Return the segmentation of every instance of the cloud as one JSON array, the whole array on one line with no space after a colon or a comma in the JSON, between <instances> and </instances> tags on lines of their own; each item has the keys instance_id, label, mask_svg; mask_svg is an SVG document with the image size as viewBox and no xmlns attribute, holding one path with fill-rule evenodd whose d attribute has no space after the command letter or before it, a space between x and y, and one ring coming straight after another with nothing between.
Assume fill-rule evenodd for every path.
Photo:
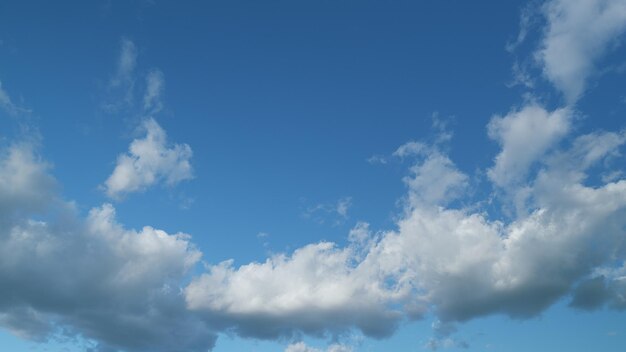
<instances>
[{"instance_id":1,"label":"cloud","mask_svg":"<svg viewBox=\"0 0 626 352\"><path fill-rule=\"evenodd\" d=\"M194 279L184 291L189 308L202 314L212 326L246 336L263 338L290 337L300 332L315 335L335 334L354 328L373 338L387 336L405 319L418 319L431 310L444 326L491 314L503 314L517 318L535 317L563 296L576 295L577 284L626 260L626 180L617 180L592 186L586 184L590 168L609 168L608 160L615 157L624 143L624 133L599 131L566 139L569 143L557 144L570 130L566 110L549 111L531 104L503 118L495 118L490 124L490 134L500 141L502 148L490 171L494 187L504 184L514 193L522 189L527 193L526 210L511 218L488 214L479 201L473 204L467 185L471 178L459 170L447 155L435 146L405 149L415 162L405 180L408 190L403 214L398 218L397 229L371 235L367 224L360 224L351 231L349 245L342 248L328 242L307 245L288 254L276 255L261 263L251 263L235 267L232 261L208 267L206 273ZM626 286L623 274L612 272L607 304L617 309L624 307ZM437 332L429 347L467 347L463 341ZM511 201L505 197L492 200L501 206ZM524 149L518 142L522 137L530 147ZM536 172L527 172L531 163L536 163Z\"/></svg>"},{"instance_id":2,"label":"cloud","mask_svg":"<svg viewBox=\"0 0 626 352\"><path fill-rule=\"evenodd\" d=\"M411 204L443 204L455 199L462 194L468 183L468 177L457 170L452 161L444 154L436 150L432 150L425 153L421 162L417 163L410 168L411 175L403 178L409 189L409 200Z\"/></svg>"},{"instance_id":3,"label":"cloud","mask_svg":"<svg viewBox=\"0 0 626 352\"><path fill-rule=\"evenodd\" d=\"M143 109L150 114L154 114L162 110L163 105L161 101L161 95L164 89L165 83L163 73L159 70L155 69L150 71L146 77L146 91L144 95L143 102Z\"/></svg>"},{"instance_id":4,"label":"cloud","mask_svg":"<svg viewBox=\"0 0 626 352\"><path fill-rule=\"evenodd\" d=\"M298 248L292 255L276 255L261 263L251 263L235 269L232 260L208 267L208 272L195 279L185 290L186 301L190 309L202 312L210 323L217 328L231 330L242 336L261 338L293 337L300 332L315 335L343 332L356 327L369 336L379 337L388 336L396 327L402 314L386 309L385 304L390 298L403 294L396 289L387 287L375 277L377 273L364 266L354 266L355 250L351 247L340 249L327 241Z\"/></svg>"},{"instance_id":5,"label":"cloud","mask_svg":"<svg viewBox=\"0 0 626 352\"><path fill-rule=\"evenodd\" d=\"M144 116L151 116L160 112L163 108L162 94L165 88L165 80L163 72L157 68L149 69L145 75L145 87L142 100L136 99L135 95L138 91L136 81L139 76L137 65L138 52L135 44L129 38L121 38L120 51L115 72L110 79L108 83L107 97L103 107L106 111L113 113L117 113L123 110L131 111Z\"/></svg>"},{"instance_id":6,"label":"cloud","mask_svg":"<svg viewBox=\"0 0 626 352\"><path fill-rule=\"evenodd\" d=\"M299 342L292 344L288 345L284 352L351 352L354 350L350 347L345 345L337 344L333 344L329 346L325 351L320 349L314 348L308 346L303 342Z\"/></svg>"},{"instance_id":7,"label":"cloud","mask_svg":"<svg viewBox=\"0 0 626 352\"><path fill-rule=\"evenodd\" d=\"M552 0L543 5L543 12L547 21L547 27L540 47L536 54L537 60L541 63L544 75L563 93L568 103L575 103L584 92L586 82L589 76L595 72L595 66L597 62L623 33L626 28L626 3L622 0Z\"/></svg>"},{"instance_id":8,"label":"cloud","mask_svg":"<svg viewBox=\"0 0 626 352\"><path fill-rule=\"evenodd\" d=\"M18 109L13 103L10 97L6 91L2 88L2 84L0 81L0 106L4 111L10 115L14 115L17 113Z\"/></svg>"},{"instance_id":9,"label":"cloud","mask_svg":"<svg viewBox=\"0 0 626 352\"><path fill-rule=\"evenodd\" d=\"M519 31L517 37L512 41L507 42L505 48L510 53L514 52L526 39L533 26L536 24L537 20L536 16L537 8L537 1L531 1L521 9L521 12L519 24Z\"/></svg>"},{"instance_id":10,"label":"cloud","mask_svg":"<svg viewBox=\"0 0 626 352\"><path fill-rule=\"evenodd\" d=\"M0 109L4 110L8 115L14 116L24 112L27 113L31 111L15 104L10 97L8 93L4 90L2 86L2 82L0 80Z\"/></svg>"},{"instance_id":11,"label":"cloud","mask_svg":"<svg viewBox=\"0 0 626 352\"><path fill-rule=\"evenodd\" d=\"M117 198L132 192L142 191L155 184L162 183L170 186L193 177L193 171L190 162L192 155L192 149L186 144L179 144L169 145L165 132L154 119L149 118L143 121L142 128L146 134L144 138L136 139L131 143L128 153L122 154L118 157L116 166L113 172L105 182L106 194L113 198Z\"/></svg>"},{"instance_id":12,"label":"cloud","mask_svg":"<svg viewBox=\"0 0 626 352\"><path fill-rule=\"evenodd\" d=\"M122 38L120 45L120 53L118 58L116 72L110 80L109 83L109 89L118 89L122 92L121 102L117 102L106 104L107 109L114 111L120 108L122 103L128 105L132 105L134 97L135 76L135 70L137 62L137 50L135 45L129 38Z\"/></svg>"},{"instance_id":13,"label":"cloud","mask_svg":"<svg viewBox=\"0 0 626 352\"><path fill-rule=\"evenodd\" d=\"M37 341L44 341L57 335L78 336L97 341L97 350L154 351L205 351L213 346L216 337L201 320L188 312L179 286L181 281L200 258L201 254L190 242L190 236L182 233L172 234L147 226L138 231L127 229L115 221L115 209L108 203L91 210L86 218L79 217L72 203L61 200L56 194L56 183L48 173L48 165L37 158L32 145L13 145L0 156L0 243L0 326L20 336Z\"/></svg>"},{"instance_id":14,"label":"cloud","mask_svg":"<svg viewBox=\"0 0 626 352\"><path fill-rule=\"evenodd\" d=\"M424 152L427 147L425 144L418 142L412 141L404 144L397 148L395 152L391 155L398 157L403 158L414 155L418 155Z\"/></svg>"},{"instance_id":15,"label":"cloud","mask_svg":"<svg viewBox=\"0 0 626 352\"><path fill-rule=\"evenodd\" d=\"M302 214L305 218L312 218L319 223L325 223L328 217L336 217L334 224L337 225L343 222L349 217L348 212L352 204L352 197L342 197L335 202L329 203L321 203L306 209Z\"/></svg>"},{"instance_id":16,"label":"cloud","mask_svg":"<svg viewBox=\"0 0 626 352\"><path fill-rule=\"evenodd\" d=\"M366 159L366 160L368 163L373 165L375 164L379 164L383 165L387 164L387 158L381 155L373 155Z\"/></svg>"},{"instance_id":17,"label":"cloud","mask_svg":"<svg viewBox=\"0 0 626 352\"><path fill-rule=\"evenodd\" d=\"M344 247L328 242L311 243L288 254L275 254L263 262L235 266L233 260L206 266L206 273L191 278L189 271L202 256L185 233L172 234L147 226L140 230L126 229L115 220L115 208L108 203L91 210L86 218L81 217L70 202L62 201L56 193L56 182L49 174L49 165L39 159L30 144L17 144L3 151L0 158L0 281L0 325L22 337L42 342L58 333L97 341L101 350L156 351L186 350L203 351L213 347L217 332L224 331L255 338L296 338L304 333L316 336L337 336L355 329L372 338L388 337L404 320L419 319L430 311L439 321L433 326L434 336L427 344L427 348L466 347L466 343L453 336L457 323L488 314L503 314L518 318L534 317L562 297L572 296L572 307L591 309L607 306L614 309L626 309L626 237L626 179L589 182L590 170L613 171L610 160L620 157L620 150L626 142L626 132L597 131L563 139L563 143L549 143L531 159L537 170L508 185L513 192L522 187L527 193L526 211L508 219L485 211L480 202L472 204L468 185L470 180L438 146L428 146L410 156L413 163L406 178L407 195L395 229L373 233L367 223L359 223L350 231L348 244ZM538 144L546 138L539 133L529 133L528 144ZM141 142L128 156L141 160ZM516 114L512 119L534 118L532 114ZM555 115L533 106L545 118ZM147 135L142 141L166 139ZM502 141L501 155L510 145ZM501 133L501 141L508 140L508 133ZM293 343L292 349L309 347ZM505 197L494 201L504 203L510 201ZM526 125L516 120L510 126ZM145 129L158 130L156 123Z\"/></svg>"},{"instance_id":18,"label":"cloud","mask_svg":"<svg viewBox=\"0 0 626 352\"><path fill-rule=\"evenodd\" d=\"M535 103L525 106L519 110L514 110L503 117L497 116L493 117L487 127L489 137L499 143L502 151L495 157L495 165L488 170L488 176L495 185L505 188L518 184L525 179L531 165L544 155L546 151L566 135L570 128L572 112L567 109L560 109L550 112Z\"/></svg>"}]
</instances>

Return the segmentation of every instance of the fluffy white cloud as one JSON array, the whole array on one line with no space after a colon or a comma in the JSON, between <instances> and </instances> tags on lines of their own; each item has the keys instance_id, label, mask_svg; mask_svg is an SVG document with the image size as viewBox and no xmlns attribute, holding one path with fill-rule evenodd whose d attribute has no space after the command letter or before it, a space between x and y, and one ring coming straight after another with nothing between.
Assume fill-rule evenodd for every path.
<instances>
[{"instance_id":1,"label":"fluffy white cloud","mask_svg":"<svg viewBox=\"0 0 626 352\"><path fill-rule=\"evenodd\" d=\"M14 216L17 211L34 211L41 210L47 206L53 200L56 183L52 177L47 174L48 166L45 162L39 160L33 151L33 145L29 143L22 143L0 151L0 221L8 221Z\"/></svg>"},{"instance_id":2,"label":"fluffy white cloud","mask_svg":"<svg viewBox=\"0 0 626 352\"><path fill-rule=\"evenodd\" d=\"M266 338L274 338L280 336L291 336L298 331L314 334L346 330L355 326L371 336L387 336L394 330L401 315L385 307L385 302L405 294L396 287L386 287L381 278L375 277L378 273L355 262L355 249L351 247L340 249L331 243L323 242L302 247L289 256L279 255L269 258L265 263L251 263L234 269L232 260L208 268L208 272L197 278L185 289L187 304L191 309L203 311L216 327L236 330L239 335Z\"/></svg>"},{"instance_id":3,"label":"fluffy white cloud","mask_svg":"<svg viewBox=\"0 0 626 352\"><path fill-rule=\"evenodd\" d=\"M504 117L496 116L492 118L488 125L488 135L501 145L501 150L495 158L495 165L487 171L489 178L499 187L517 186L519 182L526 180L529 167L541 157L553 145L566 135L570 128L571 112L567 109L560 109L550 112L536 104L530 104L519 110L512 111Z\"/></svg>"},{"instance_id":4,"label":"fluffy white cloud","mask_svg":"<svg viewBox=\"0 0 626 352\"><path fill-rule=\"evenodd\" d=\"M444 324L499 313L519 318L535 316L563 296L574 294L578 283L598 275L597 271L626 260L626 179L591 186L586 184L589 168L607 167L607 160L616 156L626 140L625 133L597 132L570 139L565 148L555 142L570 129L565 109L550 113L532 104L506 117L492 120L489 131L503 144L490 174L495 186L501 181L513 192L523 188L527 194L526 210L511 218L486 213L480 204L469 203L467 186L470 177L462 173L447 156L435 147L411 148L416 161L405 181L409 189L405 211L397 223L397 229L372 236L366 224L360 224L350 233L350 245L344 248L325 242L305 246L288 255L277 255L264 262L234 267L232 261L208 267L208 272L197 278L184 290L189 309L200 311L213 326L234 331L240 335L267 338L292 335L298 331L313 334L333 333L355 327L367 335L376 337L388 335L401 320L418 318L431 309ZM605 284L605 302L619 308L625 294L622 276L613 273L611 282ZM451 344L463 347L466 343L441 335L431 341L431 349ZM450 207L455 198L468 202L468 207ZM537 172L526 172L532 162L537 162ZM493 200L503 205L510 200L504 198ZM522 138L533 147L523 149Z\"/></svg>"},{"instance_id":5,"label":"fluffy white cloud","mask_svg":"<svg viewBox=\"0 0 626 352\"><path fill-rule=\"evenodd\" d=\"M71 204L61 200L55 195L55 182L47 173L47 166L37 158L32 148L27 145L18 145L4 152L0 159L0 272L0 325L20 336L36 340L44 340L56 334L78 335L97 341L99 350L152 351L205 351L213 346L216 337L200 319L188 313L179 285L191 267L200 260L201 253L189 242L189 236L181 233L171 234L148 226L138 231L126 229L115 221L114 208L108 204L92 209L86 219L81 218Z\"/></svg>"},{"instance_id":6,"label":"fluffy white cloud","mask_svg":"<svg viewBox=\"0 0 626 352\"><path fill-rule=\"evenodd\" d=\"M547 21L547 26L541 47L536 54L537 59L542 63L544 75L565 95L566 100L570 103L574 102L584 93L586 80L594 71L597 60L603 56L614 40L626 30L626 2L622 0L553 0L546 3L543 8Z\"/></svg>"},{"instance_id":7,"label":"fluffy white cloud","mask_svg":"<svg viewBox=\"0 0 626 352\"><path fill-rule=\"evenodd\" d=\"M113 172L105 182L106 193L111 197L117 198L131 192L141 191L157 183L164 183L168 185L174 185L182 181L194 177L191 164L192 150L187 144L179 144L169 145L165 132L154 119L147 119L141 124L146 134L144 138L136 139L131 143L128 153L118 156L117 164Z\"/></svg>"}]
</instances>

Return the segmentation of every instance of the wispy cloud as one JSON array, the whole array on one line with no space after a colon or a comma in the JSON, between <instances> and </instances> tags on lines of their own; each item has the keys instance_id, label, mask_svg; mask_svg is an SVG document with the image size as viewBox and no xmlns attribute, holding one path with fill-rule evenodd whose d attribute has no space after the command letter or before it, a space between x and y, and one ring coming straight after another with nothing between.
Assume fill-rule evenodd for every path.
<instances>
[{"instance_id":1,"label":"wispy cloud","mask_svg":"<svg viewBox=\"0 0 626 352\"><path fill-rule=\"evenodd\" d=\"M325 223L329 221L333 222L336 225L346 220L349 216L348 212L352 204L352 197L342 197L335 202L321 203L306 208L302 214L305 218L312 219L317 222L321 223Z\"/></svg>"},{"instance_id":2,"label":"wispy cloud","mask_svg":"<svg viewBox=\"0 0 626 352\"><path fill-rule=\"evenodd\" d=\"M133 104L135 83L135 70L137 63L137 49L134 43L129 38L122 38L120 44L120 51L117 63L116 71L109 81L109 89L122 91L121 101L116 101L110 102L106 105L109 110L117 110L123 105L129 106Z\"/></svg>"},{"instance_id":3,"label":"wispy cloud","mask_svg":"<svg viewBox=\"0 0 626 352\"><path fill-rule=\"evenodd\" d=\"M163 74L160 70L154 69L147 74L146 79L146 89L143 100L143 108L145 112L151 115L156 113L162 110L163 106L161 99L161 95L164 89L165 82Z\"/></svg>"},{"instance_id":4,"label":"wispy cloud","mask_svg":"<svg viewBox=\"0 0 626 352\"><path fill-rule=\"evenodd\" d=\"M324 350L316 348L311 347L307 345L303 342L299 342L288 345L284 352L351 352L354 350L350 346L338 344L333 344L329 346Z\"/></svg>"},{"instance_id":5,"label":"wispy cloud","mask_svg":"<svg viewBox=\"0 0 626 352\"><path fill-rule=\"evenodd\" d=\"M21 113L29 113L30 110L19 106L14 103L11 98L7 91L2 87L2 83L0 80L0 108L10 115L15 116Z\"/></svg>"}]
</instances>

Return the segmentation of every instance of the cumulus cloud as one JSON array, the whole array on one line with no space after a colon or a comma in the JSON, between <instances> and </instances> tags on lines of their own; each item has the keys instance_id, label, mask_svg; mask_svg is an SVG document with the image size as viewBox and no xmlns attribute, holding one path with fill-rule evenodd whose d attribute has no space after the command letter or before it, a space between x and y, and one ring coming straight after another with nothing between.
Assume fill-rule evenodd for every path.
<instances>
[{"instance_id":1,"label":"cumulus cloud","mask_svg":"<svg viewBox=\"0 0 626 352\"><path fill-rule=\"evenodd\" d=\"M109 203L92 209L86 219L79 216L70 203L60 200L46 163L40 160L29 145L16 145L4 151L0 160L0 280L0 325L22 337L41 341L60 330L97 341L103 352L107 348L135 351L207 350L214 344L216 331L229 331L245 337L266 338L297 338L302 333L317 336L336 336L354 329L376 339L388 336L404 321L433 313L440 321L433 327L435 335L426 348L465 347L466 343L449 335L454 333L455 324L484 315L503 314L520 318L535 316L562 297L572 296L572 307L591 309L606 306L616 309L626 309L626 180L589 181L590 169L613 171L609 160L620 157L620 150L626 142L626 132L598 131L564 139L563 143L551 143L532 158L538 169L508 187L524 188L528 194L527 211L510 219L488 214L478 203L460 207L455 200L467 200L469 176L463 173L443 151L431 145L410 156L414 163L405 179L407 197L395 229L373 233L367 223L359 223L350 231L348 244L344 248L329 242L312 243L287 254L276 254L265 261L236 266L232 260L215 265L207 264L205 274L188 278L188 271L201 257L186 234L170 234L148 226L138 231L125 228L115 220L115 210ZM530 132L528 144L541 144L546 136ZM514 119L534 119L533 114L518 114ZM293 343L292 350L311 347ZM516 121L510 125L526 126L528 122ZM510 145L503 143L499 156ZM554 116L539 109L546 116Z\"/></svg>"},{"instance_id":2,"label":"cumulus cloud","mask_svg":"<svg viewBox=\"0 0 626 352\"><path fill-rule=\"evenodd\" d=\"M182 233L172 234L147 226L139 231L127 229L115 221L115 210L109 203L92 209L86 218L81 218L71 203L63 201L56 195L54 179L47 173L48 166L37 157L30 145L15 145L0 156L0 219L2 226L0 232L0 303L0 326L22 337L42 341L59 334L82 337L97 341L97 350L154 351L205 351L213 346L216 337L202 321L188 313L179 285L191 267L199 261L201 254L190 242L190 236Z\"/></svg>"},{"instance_id":3,"label":"cumulus cloud","mask_svg":"<svg viewBox=\"0 0 626 352\"><path fill-rule=\"evenodd\" d=\"M118 198L131 192L142 191L155 184L162 183L170 186L193 177L193 172L190 160L192 156L192 149L186 144L168 144L166 133L155 120L150 118L143 121L142 128L145 132L145 137L133 140L130 145L128 153L122 154L118 157L116 166L113 172L105 182L106 194L113 198Z\"/></svg>"},{"instance_id":4,"label":"cumulus cloud","mask_svg":"<svg viewBox=\"0 0 626 352\"><path fill-rule=\"evenodd\" d=\"M625 141L624 133L596 132L571 138L568 143L555 143L570 130L566 110L550 112L531 104L507 117L494 119L490 124L490 134L501 142L502 148L489 172L495 187L500 181L511 189L522 188L527 192L527 211L509 219L490 215L478 204L453 208L456 199L467 199L469 176L460 171L446 154L432 146L403 148L405 157L413 155L415 162L405 180L408 189L404 214L398 219L397 229L372 235L367 225L361 223L350 233L350 244L342 249L328 241L299 248L290 255L279 254L262 263L252 263L235 267L232 261L208 267L208 272L193 280L184 292L189 309L201 312L212 325L246 336L273 338L302 332L315 335L333 334L353 328L373 337L388 336L402 320L419 318L429 311L433 312L444 326L491 314L503 314L518 318L534 317L560 298L576 293L577 284L626 259L626 179L591 186L587 184L589 168L608 167L607 159L616 156ZM624 296L623 277L612 273L612 290L604 301L617 309ZM429 347L467 347L463 341L442 335L431 339ZM594 301L579 294L575 306ZM524 150L518 142L521 134L530 147ZM538 169L535 173L526 172L533 161ZM496 200L504 205L509 199Z\"/></svg>"},{"instance_id":5,"label":"cumulus cloud","mask_svg":"<svg viewBox=\"0 0 626 352\"><path fill-rule=\"evenodd\" d=\"M514 110L502 117L498 116L493 117L487 127L489 137L501 144L501 150L495 158L495 165L488 170L488 176L498 187L508 187L517 184L526 178L529 167L541 157L551 147L567 134L570 128L572 112L567 109L558 109L551 112L536 104L529 104L518 110Z\"/></svg>"},{"instance_id":6,"label":"cumulus cloud","mask_svg":"<svg viewBox=\"0 0 626 352\"><path fill-rule=\"evenodd\" d=\"M249 338L296 338L302 333L318 336L334 336L356 329L373 338L388 337L405 320L418 319L430 312L438 319L426 348L468 347L463 341L451 337L458 323L489 314L502 314L518 318L534 317L562 297L571 297L571 307L626 309L626 182L621 169L611 167L610 159L619 157L626 140L626 132L598 131L572 136L573 107L550 110L532 102L503 116L494 116L487 127L488 135L501 146L486 174L494 190L504 190L505 196L494 195L490 209L504 209L511 201L519 211L510 216L485 209L483 200L472 200L469 187L471 180L440 147L452 136L445 133L432 144L412 141L398 148L393 155L413 162L404 180L407 190L403 209L393 229L372 233L367 223L358 223L350 232L346 247L328 242L308 244L289 253L278 253L264 261L237 265L233 260L207 265L204 274L190 278L189 271L202 257L185 233L170 234L148 226L138 231L126 228L116 221L114 207L108 203L91 210L86 218L56 194L56 182L48 173L49 168L27 144L10 146L0 157L0 325L18 335L38 341L60 333L96 340L100 350L155 351L205 351L214 345L216 332L227 331ZM609 43L624 31L624 2L615 0L553 0L543 8L549 23L537 56L547 76L572 104L583 94L586 80ZM113 199L158 184L172 185L192 177L190 146L168 143L165 131L151 118L141 124L146 136L133 140L127 153L119 155L115 169L103 186ZM132 87L137 52L133 43L123 39L117 73L111 81L111 87ZM145 111L159 111L163 77L155 71L147 77L143 106ZM342 218L347 218L349 198L326 207ZM321 352L301 342L286 347L288 352ZM330 345L326 352L348 351L344 345ZM613 176L597 180L591 176L598 172ZM10 100L0 94L0 105Z\"/></svg>"},{"instance_id":7,"label":"cumulus cloud","mask_svg":"<svg viewBox=\"0 0 626 352\"><path fill-rule=\"evenodd\" d=\"M354 249L350 247L341 249L329 242L322 242L297 249L292 255L276 255L261 263L251 263L235 268L231 260L209 267L208 272L195 279L185 290L185 296L190 309L201 311L217 328L232 330L242 336L262 338L292 337L298 332L318 335L346 331L355 326L368 335L377 337L388 336L396 328L401 313L385 308L385 302L405 293L395 287L386 287L371 268L354 263Z\"/></svg>"},{"instance_id":8,"label":"cumulus cloud","mask_svg":"<svg viewBox=\"0 0 626 352\"><path fill-rule=\"evenodd\" d=\"M536 57L542 65L544 74L564 95L568 103L574 103L584 92L586 82L589 76L595 72L595 66L598 61L626 29L626 2L619 0L553 0L544 4L543 11L547 21L547 25L540 49L536 52Z\"/></svg>"}]
</instances>

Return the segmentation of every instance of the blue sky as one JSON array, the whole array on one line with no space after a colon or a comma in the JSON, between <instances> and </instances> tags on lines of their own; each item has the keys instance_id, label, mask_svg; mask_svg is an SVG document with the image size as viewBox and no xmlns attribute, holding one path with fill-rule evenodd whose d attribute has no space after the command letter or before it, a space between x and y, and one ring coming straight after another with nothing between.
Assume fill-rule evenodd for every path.
<instances>
[{"instance_id":1,"label":"blue sky","mask_svg":"<svg viewBox=\"0 0 626 352\"><path fill-rule=\"evenodd\" d=\"M0 325L0 348L13 351L217 351L341 352L374 351L621 351L626 343L626 187L624 148L626 141L626 46L626 0L551 0L470 2L436 1L196 1L183 4L163 1L7 2L0 3Z\"/></svg>"}]
</instances>

